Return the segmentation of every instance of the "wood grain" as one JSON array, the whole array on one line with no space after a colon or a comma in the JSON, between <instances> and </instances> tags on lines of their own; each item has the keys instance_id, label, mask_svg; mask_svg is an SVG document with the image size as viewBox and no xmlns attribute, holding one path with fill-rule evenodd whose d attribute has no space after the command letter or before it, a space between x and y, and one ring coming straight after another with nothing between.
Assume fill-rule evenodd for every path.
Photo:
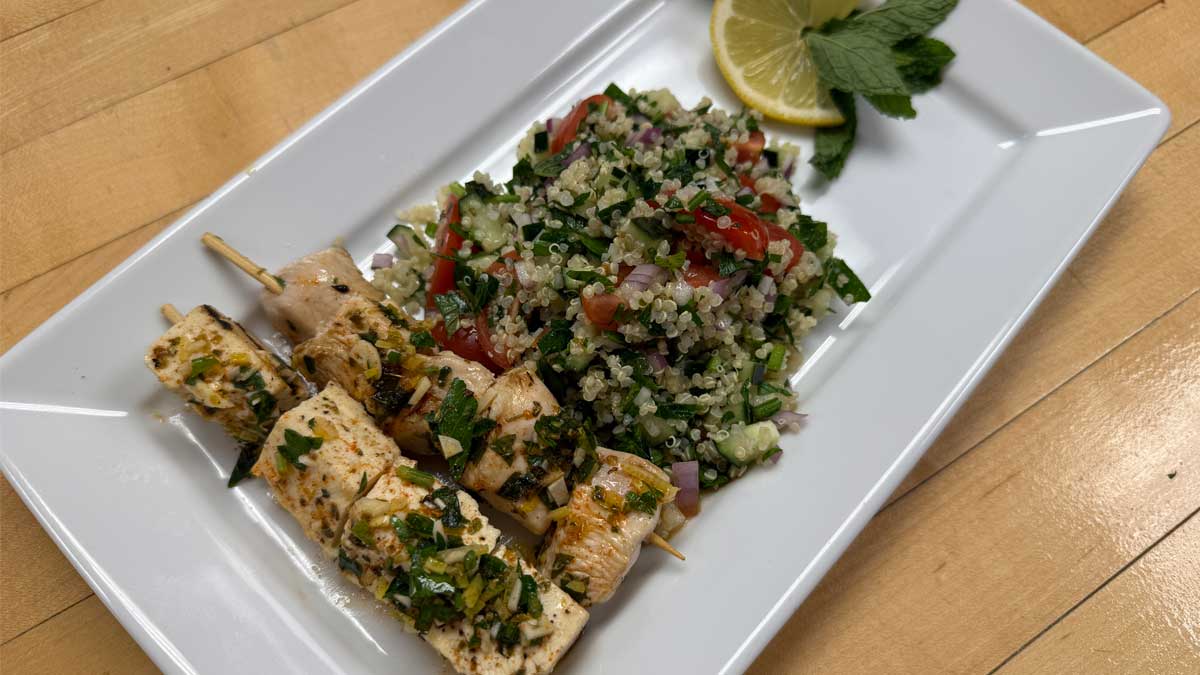
<instances>
[{"instance_id":1,"label":"wood grain","mask_svg":"<svg viewBox=\"0 0 1200 675\"><path fill-rule=\"evenodd\" d=\"M1173 534L1138 560L1124 573L1098 591L1088 602L1056 624L1000 670L1001 675L1077 673L1200 673L1200 518L1193 516Z\"/></svg>"},{"instance_id":2,"label":"wood grain","mask_svg":"<svg viewBox=\"0 0 1200 675\"><path fill-rule=\"evenodd\" d=\"M894 672L984 672L996 666L1200 506L1200 430L1195 417L1200 404L1200 295L1196 295L1058 390L918 490L877 516L773 641L751 673Z\"/></svg>"},{"instance_id":3,"label":"wood grain","mask_svg":"<svg viewBox=\"0 0 1200 675\"><path fill-rule=\"evenodd\" d=\"M257 0L254 12L246 12L244 0L106 0L0 44L0 72L10 73L0 81L0 153L131 97L348 4L353 0Z\"/></svg>"},{"instance_id":4,"label":"wood grain","mask_svg":"<svg viewBox=\"0 0 1200 675\"><path fill-rule=\"evenodd\" d=\"M38 326L131 255L185 212L186 208L174 212L60 266L52 273L39 276L0 295L0 355L5 352Z\"/></svg>"},{"instance_id":5,"label":"wood grain","mask_svg":"<svg viewBox=\"0 0 1200 675\"><path fill-rule=\"evenodd\" d=\"M115 105L0 156L0 182L5 192L5 208L0 209L0 236L7 243L0 251L0 291L9 289L204 197L459 5L458 0L419 1L363 0Z\"/></svg>"},{"instance_id":6,"label":"wood grain","mask_svg":"<svg viewBox=\"0 0 1200 675\"><path fill-rule=\"evenodd\" d=\"M102 0L6 0L0 7L0 42L21 33L49 23Z\"/></svg>"},{"instance_id":7,"label":"wood grain","mask_svg":"<svg viewBox=\"0 0 1200 675\"><path fill-rule=\"evenodd\" d=\"M54 622L41 625L0 647L0 660L6 673L18 673L22 675L59 675L63 673L110 673L124 675L152 674L160 672L94 595L55 616Z\"/></svg>"},{"instance_id":8,"label":"wood grain","mask_svg":"<svg viewBox=\"0 0 1200 675\"><path fill-rule=\"evenodd\" d=\"M1087 42L1102 33L1112 29L1160 0L1107 0L1076 2L1065 2L1061 0L1025 0L1023 4L1078 41Z\"/></svg>"}]
</instances>

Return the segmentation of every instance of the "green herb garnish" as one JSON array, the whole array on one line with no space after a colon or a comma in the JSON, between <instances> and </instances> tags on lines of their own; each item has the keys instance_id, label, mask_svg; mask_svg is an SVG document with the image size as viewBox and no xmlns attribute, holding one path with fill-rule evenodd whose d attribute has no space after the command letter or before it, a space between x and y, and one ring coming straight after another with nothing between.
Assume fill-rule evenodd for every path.
<instances>
[{"instance_id":1,"label":"green herb garnish","mask_svg":"<svg viewBox=\"0 0 1200 675\"><path fill-rule=\"evenodd\" d=\"M902 118L912 118L917 114L911 103L911 95L928 90L940 82L942 69L954 58L954 52L941 41L923 36L942 22L957 4L957 0L889 0L880 6L840 20L836 19L805 33L804 39L811 53L821 81L833 94L834 101L846 119L842 125L820 129L816 132L816 147L810 163L830 181L839 175L853 146L856 130L855 93L864 96L871 105L885 115Z\"/></svg>"}]
</instances>

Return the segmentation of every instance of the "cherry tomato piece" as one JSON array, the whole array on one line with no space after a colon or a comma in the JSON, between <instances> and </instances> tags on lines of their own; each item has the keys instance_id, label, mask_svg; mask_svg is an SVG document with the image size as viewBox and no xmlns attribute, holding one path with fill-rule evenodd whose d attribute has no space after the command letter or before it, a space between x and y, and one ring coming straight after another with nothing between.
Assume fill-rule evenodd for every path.
<instances>
[{"instance_id":1,"label":"cherry tomato piece","mask_svg":"<svg viewBox=\"0 0 1200 675\"><path fill-rule=\"evenodd\" d=\"M731 145L737 152L737 163L749 162L754 163L759 159L765 146L765 136L763 132L757 130L750 133L748 140L742 143L735 143Z\"/></svg>"},{"instance_id":2,"label":"cherry tomato piece","mask_svg":"<svg viewBox=\"0 0 1200 675\"><path fill-rule=\"evenodd\" d=\"M435 240L435 251L440 257L436 258L433 265L433 271L427 291L426 309L435 309L434 297L454 289L455 285L454 273L455 263L452 259L463 243L463 237L449 227L460 222L458 199L455 195L450 195Z\"/></svg>"},{"instance_id":3,"label":"cherry tomato piece","mask_svg":"<svg viewBox=\"0 0 1200 675\"><path fill-rule=\"evenodd\" d=\"M582 298L582 303L585 314L590 322L599 329L616 331L620 326L616 322L616 314L623 305L621 298L614 294L599 294Z\"/></svg>"},{"instance_id":4,"label":"cherry tomato piece","mask_svg":"<svg viewBox=\"0 0 1200 675\"><path fill-rule=\"evenodd\" d=\"M599 105L605 103L612 104L612 99L602 93L585 98L573 108L566 118L562 119L555 127L549 148L549 154L554 155L562 151L578 135L578 128L587 116L591 105Z\"/></svg>"}]
</instances>

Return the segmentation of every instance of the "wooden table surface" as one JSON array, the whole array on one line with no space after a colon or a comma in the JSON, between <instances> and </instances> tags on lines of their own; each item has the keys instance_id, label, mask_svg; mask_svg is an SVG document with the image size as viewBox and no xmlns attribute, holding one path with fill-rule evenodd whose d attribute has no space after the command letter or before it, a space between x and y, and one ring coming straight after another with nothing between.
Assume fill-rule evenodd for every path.
<instances>
[{"instance_id":1,"label":"wooden table surface","mask_svg":"<svg viewBox=\"0 0 1200 675\"><path fill-rule=\"evenodd\" d=\"M1031 8L1153 91L1170 106L1174 120L1165 138L1042 306L931 450L757 662L753 673L1019 672L1200 672L1200 477L1200 150L1200 0L1027 0ZM457 7L458 0L0 0L0 350L6 350L223 182ZM5 481L0 536L0 668L9 673L152 672L153 666L54 546Z\"/></svg>"}]
</instances>

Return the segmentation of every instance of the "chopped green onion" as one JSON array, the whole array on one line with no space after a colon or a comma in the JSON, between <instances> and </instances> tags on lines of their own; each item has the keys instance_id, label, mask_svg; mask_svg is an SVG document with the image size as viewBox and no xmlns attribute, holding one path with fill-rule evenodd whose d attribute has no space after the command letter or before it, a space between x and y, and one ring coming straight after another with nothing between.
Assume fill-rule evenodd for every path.
<instances>
[{"instance_id":1,"label":"chopped green onion","mask_svg":"<svg viewBox=\"0 0 1200 675\"><path fill-rule=\"evenodd\" d=\"M682 268L686 255L685 251L681 250L669 256L655 256L655 264L666 269L671 270Z\"/></svg>"},{"instance_id":2,"label":"chopped green onion","mask_svg":"<svg viewBox=\"0 0 1200 675\"><path fill-rule=\"evenodd\" d=\"M192 359L191 361L189 375L186 380L187 385L193 384L205 374L214 368L221 364L217 358L210 356L205 356Z\"/></svg>"},{"instance_id":3,"label":"chopped green onion","mask_svg":"<svg viewBox=\"0 0 1200 675\"><path fill-rule=\"evenodd\" d=\"M705 203L710 198L710 194L705 190L699 190L687 203L687 209L694 209Z\"/></svg>"},{"instance_id":4,"label":"chopped green onion","mask_svg":"<svg viewBox=\"0 0 1200 675\"><path fill-rule=\"evenodd\" d=\"M752 407L753 417L755 421L761 421L769 418L781 410L782 406L780 399L773 397Z\"/></svg>"},{"instance_id":5,"label":"chopped green onion","mask_svg":"<svg viewBox=\"0 0 1200 675\"><path fill-rule=\"evenodd\" d=\"M435 483L436 479L433 475L408 466L399 465L394 468L396 476L406 481L428 489L432 488Z\"/></svg>"},{"instance_id":6,"label":"chopped green onion","mask_svg":"<svg viewBox=\"0 0 1200 675\"><path fill-rule=\"evenodd\" d=\"M774 346L766 364L767 369L773 371L778 371L782 369L786 356L787 349L785 345L780 344Z\"/></svg>"},{"instance_id":7,"label":"chopped green onion","mask_svg":"<svg viewBox=\"0 0 1200 675\"><path fill-rule=\"evenodd\" d=\"M456 196L461 198L466 196L467 194L466 188L458 182L454 182L449 185L449 191Z\"/></svg>"},{"instance_id":8,"label":"chopped green onion","mask_svg":"<svg viewBox=\"0 0 1200 675\"><path fill-rule=\"evenodd\" d=\"M695 218L693 215L685 213L675 213L674 216L675 221L679 223L695 223Z\"/></svg>"}]
</instances>

